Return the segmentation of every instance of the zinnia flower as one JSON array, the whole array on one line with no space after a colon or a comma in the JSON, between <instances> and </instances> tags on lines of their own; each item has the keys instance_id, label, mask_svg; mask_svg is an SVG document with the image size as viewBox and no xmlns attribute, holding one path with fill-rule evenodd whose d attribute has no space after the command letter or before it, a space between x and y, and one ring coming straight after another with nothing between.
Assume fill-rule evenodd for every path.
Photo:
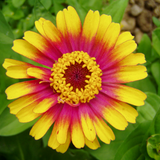
<instances>
[{"instance_id":1,"label":"zinnia flower","mask_svg":"<svg viewBox=\"0 0 160 160\"><path fill-rule=\"evenodd\" d=\"M76 148L82 148L85 144L92 149L96 149L100 146L97 137L106 144L115 139L114 133L107 124L109 124L120 130L124 130L127 126L129 122L134 123L138 114L136 110L128 104L139 106L143 105L147 95L136 89L130 87L122 84L145 78L147 75L145 66L139 64L145 63L145 59L143 53L132 53L136 48L136 44L130 32L126 32L120 33L120 25L116 23L111 22L111 16L105 15L100 16L98 11L89 11L86 16L82 27L80 19L77 13L73 7L69 6L68 8L58 12L56 19L56 26L49 21L42 18L35 22L35 26L40 34L30 31L25 31L23 39L14 40L13 50L18 53L34 61L43 65L42 67L11 59L6 59L3 65L6 70L7 76L18 79L28 79L30 80L17 83L10 86L6 89L7 99L17 99L9 104L10 112L16 115L20 122L29 122L39 117L37 121L33 126L30 133L36 140L42 138L53 124L53 128L47 145L60 152L64 153L68 148L71 141Z\"/></svg>"}]
</instances>

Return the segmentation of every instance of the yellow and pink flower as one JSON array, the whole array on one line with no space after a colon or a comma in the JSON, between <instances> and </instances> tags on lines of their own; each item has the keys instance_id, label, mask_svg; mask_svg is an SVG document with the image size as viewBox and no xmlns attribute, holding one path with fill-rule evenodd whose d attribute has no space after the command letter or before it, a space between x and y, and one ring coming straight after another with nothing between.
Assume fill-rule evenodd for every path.
<instances>
[{"instance_id":1,"label":"yellow and pink flower","mask_svg":"<svg viewBox=\"0 0 160 160\"><path fill-rule=\"evenodd\" d=\"M87 14L83 26L77 13L73 7L69 6L68 8L58 12L56 19L56 26L49 21L42 18L35 22L36 28L40 34L30 31L25 31L23 39L15 40L12 49L16 52L47 67L42 67L11 59L5 59L3 66L7 71L7 76L18 79L30 79L30 80L17 83L10 86L6 89L7 99L17 99L9 104L10 112L16 115L20 122L29 122L39 117L29 133L36 139L41 139L53 124L53 128L47 145L60 152L64 153L68 148L71 141L76 148L82 148L85 144L92 149L96 149L100 146L97 137L106 144L115 139L114 133L107 124L109 124L120 130L124 130L127 126L129 122L134 123L138 114L136 110L128 104L139 106L143 105L147 95L136 89L130 87L122 84L145 78L147 76L146 67L140 64L145 63L145 56L141 53L132 53L137 47L132 35L128 32L120 33L120 25L111 21L111 16L105 15L100 16L98 11L93 12L91 9Z\"/></svg>"}]
</instances>

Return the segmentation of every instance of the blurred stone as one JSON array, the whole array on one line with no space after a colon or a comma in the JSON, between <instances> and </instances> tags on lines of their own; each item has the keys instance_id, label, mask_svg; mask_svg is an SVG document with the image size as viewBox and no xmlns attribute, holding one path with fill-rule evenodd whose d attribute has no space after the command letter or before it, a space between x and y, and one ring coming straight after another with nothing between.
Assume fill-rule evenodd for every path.
<instances>
[{"instance_id":1,"label":"blurred stone","mask_svg":"<svg viewBox=\"0 0 160 160\"><path fill-rule=\"evenodd\" d=\"M134 32L135 38L135 40L138 44L141 40L143 35L143 32L138 28L136 28Z\"/></svg>"},{"instance_id":2,"label":"blurred stone","mask_svg":"<svg viewBox=\"0 0 160 160\"><path fill-rule=\"evenodd\" d=\"M160 3L160 0L155 0L155 2Z\"/></svg>"},{"instance_id":3,"label":"blurred stone","mask_svg":"<svg viewBox=\"0 0 160 160\"><path fill-rule=\"evenodd\" d=\"M156 4L154 0L145 0L145 5L147 9L154 9L156 6Z\"/></svg>"},{"instance_id":4,"label":"blurred stone","mask_svg":"<svg viewBox=\"0 0 160 160\"><path fill-rule=\"evenodd\" d=\"M156 17L160 17L160 5L159 5L154 9L154 13Z\"/></svg>"},{"instance_id":5,"label":"blurred stone","mask_svg":"<svg viewBox=\"0 0 160 160\"><path fill-rule=\"evenodd\" d=\"M144 8L144 4L145 0L135 0L135 2L140 8Z\"/></svg>"},{"instance_id":6,"label":"blurred stone","mask_svg":"<svg viewBox=\"0 0 160 160\"><path fill-rule=\"evenodd\" d=\"M131 4L135 4L135 0L129 0L130 5Z\"/></svg>"},{"instance_id":7,"label":"blurred stone","mask_svg":"<svg viewBox=\"0 0 160 160\"><path fill-rule=\"evenodd\" d=\"M136 4L134 4L133 6L132 4L131 11L130 12L132 16L137 16L141 13L143 9L141 8Z\"/></svg>"},{"instance_id":8,"label":"blurred stone","mask_svg":"<svg viewBox=\"0 0 160 160\"><path fill-rule=\"evenodd\" d=\"M131 31L135 28L136 22L135 18L131 17L127 15L126 14L124 18L121 22L123 32L124 30Z\"/></svg>"},{"instance_id":9,"label":"blurred stone","mask_svg":"<svg viewBox=\"0 0 160 160\"><path fill-rule=\"evenodd\" d=\"M143 10L141 14L139 15L137 19L137 23L140 28L143 32L148 32L152 30L152 13L148 10Z\"/></svg>"}]
</instances>

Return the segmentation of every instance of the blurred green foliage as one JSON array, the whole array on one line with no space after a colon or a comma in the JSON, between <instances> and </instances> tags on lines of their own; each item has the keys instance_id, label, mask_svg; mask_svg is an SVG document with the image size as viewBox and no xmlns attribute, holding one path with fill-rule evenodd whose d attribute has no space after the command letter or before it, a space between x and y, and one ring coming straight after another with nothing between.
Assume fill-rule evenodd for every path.
<instances>
[{"instance_id":1,"label":"blurred green foliage","mask_svg":"<svg viewBox=\"0 0 160 160\"><path fill-rule=\"evenodd\" d=\"M159 139L157 140L155 136L160 134L160 44L160 22L157 18L153 17L153 22L157 27L152 34L152 39L149 38L147 34L144 34L140 43L139 44L136 52L144 53L146 58L146 65L148 72L148 77L143 80L127 84L128 85L139 89L147 93L148 98L147 99L144 106L138 107L137 110L139 113L136 124L129 124L125 131L120 131L111 127L115 134L116 140L107 145L101 142L100 141L101 147L96 150L91 150L86 147L83 149L75 149L72 144L69 149L65 154L60 154L46 146L51 130L49 130L45 136L40 140L36 141L29 134L29 129L35 122L35 121L28 123L20 123L14 115L10 114L7 105L11 102L8 101L4 92L8 86L19 81L19 80L9 78L5 74L5 69L1 67L5 58L11 58L26 61L31 63L33 62L23 57L11 50L13 39L22 38L25 31L30 30L37 31L33 23L41 17L51 20L56 25L56 15L59 10L61 10L69 5L73 6L77 11L83 24L85 16L89 9L98 10L102 14L110 14L114 22L121 22L126 7L128 3L128 0L56 0L0 0L0 65L0 122L0 160L50 160L54 159L73 160L71 159L80 160L137 160L151 160L159 157L159 152L155 151L154 147L159 145Z\"/></svg>"}]
</instances>

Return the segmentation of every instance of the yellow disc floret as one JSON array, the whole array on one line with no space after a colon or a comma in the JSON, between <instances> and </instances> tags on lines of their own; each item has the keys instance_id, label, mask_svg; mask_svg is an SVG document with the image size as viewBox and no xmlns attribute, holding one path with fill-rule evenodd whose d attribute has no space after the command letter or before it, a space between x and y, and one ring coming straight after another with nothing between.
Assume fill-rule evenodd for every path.
<instances>
[{"instance_id":1,"label":"yellow disc floret","mask_svg":"<svg viewBox=\"0 0 160 160\"><path fill-rule=\"evenodd\" d=\"M91 99L95 98L95 95L99 93L99 90L101 90L101 86L102 80L101 78L102 72L98 65L97 64L94 57L90 57L86 52L80 51L75 51L71 53L62 54L64 55L60 58L59 58L57 63L53 64L53 68L51 70L52 72L50 80L51 80L51 84L49 84L53 87L54 91L60 94L58 101L60 103L64 103L64 102L68 103L72 105L76 105L76 104L89 102ZM73 71L75 70L71 68L76 68L76 66L80 66L87 74L85 75L85 79L83 85L80 84L81 87L76 87L76 86L71 84L66 82L70 81L71 77L65 75L68 73L68 70Z\"/></svg>"}]
</instances>

